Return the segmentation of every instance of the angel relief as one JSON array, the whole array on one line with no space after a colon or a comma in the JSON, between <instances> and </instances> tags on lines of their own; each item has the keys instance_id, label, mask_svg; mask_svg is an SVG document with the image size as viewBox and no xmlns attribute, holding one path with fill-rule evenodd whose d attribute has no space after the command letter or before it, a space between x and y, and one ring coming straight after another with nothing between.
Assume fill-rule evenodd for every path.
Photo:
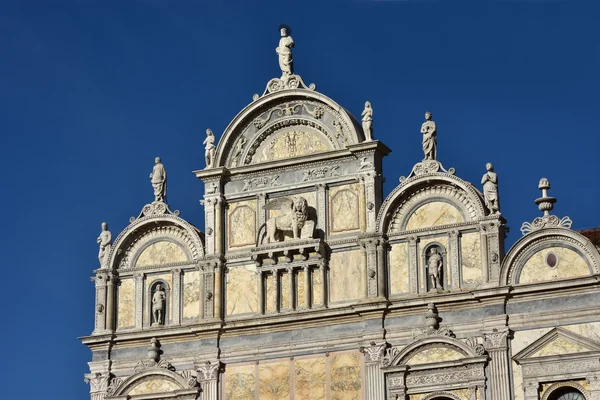
<instances>
[{"instance_id":1,"label":"angel relief","mask_svg":"<svg viewBox=\"0 0 600 400\"><path fill-rule=\"evenodd\" d=\"M299 196L295 196L290 198L286 197L275 199L266 204L263 208L265 210L278 212L278 214L270 218L263 224L259 228L257 238L257 246L263 243L266 238L266 243L280 242L284 240L284 235L289 234L295 239L299 239L312 238L313 236L315 222L308 219L308 204L306 198Z\"/></svg>"}]
</instances>

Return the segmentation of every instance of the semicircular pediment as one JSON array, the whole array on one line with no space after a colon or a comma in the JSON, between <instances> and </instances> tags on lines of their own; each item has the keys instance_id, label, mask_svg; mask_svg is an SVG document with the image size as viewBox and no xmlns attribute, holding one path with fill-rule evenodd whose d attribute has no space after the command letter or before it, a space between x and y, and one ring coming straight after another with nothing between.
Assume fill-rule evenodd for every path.
<instances>
[{"instance_id":1,"label":"semicircular pediment","mask_svg":"<svg viewBox=\"0 0 600 400\"><path fill-rule=\"evenodd\" d=\"M157 265L179 263L183 263L189 261L189 256L181 245L169 240L160 240L150 244L141 251L134 262L135 267L141 267L153 265Z\"/></svg>"},{"instance_id":2,"label":"semicircular pediment","mask_svg":"<svg viewBox=\"0 0 600 400\"><path fill-rule=\"evenodd\" d=\"M436 362L451 361L462 359L466 356L451 346L447 345L432 344L424 347L408 355L408 356L403 362L404 364L415 365L432 363Z\"/></svg>"},{"instance_id":3,"label":"semicircular pediment","mask_svg":"<svg viewBox=\"0 0 600 400\"><path fill-rule=\"evenodd\" d=\"M147 394L156 394L174 391L182 388L177 384L171 380L161 376L162 377L148 377L142 380L132 387L127 393L129 396Z\"/></svg>"}]
</instances>

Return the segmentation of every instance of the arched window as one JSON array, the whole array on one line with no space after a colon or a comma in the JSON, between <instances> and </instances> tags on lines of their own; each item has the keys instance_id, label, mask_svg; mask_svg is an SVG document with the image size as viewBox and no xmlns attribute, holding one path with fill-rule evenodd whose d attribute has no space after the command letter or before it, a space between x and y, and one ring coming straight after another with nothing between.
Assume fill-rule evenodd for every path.
<instances>
[{"instance_id":1,"label":"arched window","mask_svg":"<svg viewBox=\"0 0 600 400\"><path fill-rule=\"evenodd\" d=\"M549 400L585 400L584 395L578 390L574 388L570 387L564 387L560 388L553 392L549 398Z\"/></svg>"}]
</instances>

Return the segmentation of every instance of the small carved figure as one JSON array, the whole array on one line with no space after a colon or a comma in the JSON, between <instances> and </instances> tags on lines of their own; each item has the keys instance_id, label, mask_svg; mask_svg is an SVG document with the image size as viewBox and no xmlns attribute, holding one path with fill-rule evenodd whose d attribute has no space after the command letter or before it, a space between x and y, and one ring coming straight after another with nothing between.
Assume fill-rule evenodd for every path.
<instances>
[{"instance_id":1,"label":"small carved figure","mask_svg":"<svg viewBox=\"0 0 600 400\"><path fill-rule=\"evenodd\" d=\"M211 129L207 129L206 132L207 136L203 143L205 146L205 152L206 168L210 168L213 167L215 156L216 149L215 144L215 138L213 133Z\"/></svg>"},{"instance_id":2,"label":"small carved figure","mask_svg":"<svg viewBox=\"0 0 600 400\"><path fill-rule=\"evenodd\" d=\"M155 201L162 202L166 202L166 182L167 178L166 171L161 161L160 157L155 157L155 165L151 174L150 175L151 182L154 190Z\"/></svg>"},{"instance_id":3,"label":"small carved figure","mask_svg":"<svg viewBox=\"0 0 600 400\"><path fill-rule=\"evenodd\" d=\"M112 245L112 234L108 229L107 222L102 222L101 227L101 233L97 239L97 243L99 244L99 252L98 257L101 267L105 265L107 261L106 258L109 252Z\"/></svg>"},{"instance_id":4,"label":"small carved figure","mask_svg":"<svg viewBox=\"0 0 600 400\"><path fill-rule=\"evenodd\" d=\"M369 160L368 162L367 157L361 157L360 165L358 169L359 170L361 170L369 168L373 166L373 165Z\"/></svg>"},{"instance_id":5,"label":"small carved figure","mask_svg":"<svg viewBox=\"0 0 600 400\"><path fill-rule=\"evenodd\" d=\"M362 117L362 125L365 136L365 141L373 141L373 126L372 128L373 121L372 117L373 115L373 111L370 101L365 101L365 107L361 115Z\"/></svg>"},{"instance_id":6,"label":"small carved figure","mask_svg":"<svg viewBox=\"0 0 600 400\"><path fill-rule=\"evenodd\" d=\"M421 132L423 135L423 140L422 144L423 150L425 156L424 160L436 160L437 152L437 128L435 123L432 119L432 115L431 112L426 112L425 115L426 121L422 125Z\"/></svg>"},{"instance_id":7,"label":"small carved figure","mask_svg":"<svg viewBox=\"0 0 600 400\"><path fill-rule=\"evenodd\" d=\"M487 173L483 175L481 182L483 186L485 203L491 214L500 214L499 207L498 182L497 173L494 172L494 168L492 163L487 163L486 166Z\"/></svg>"},{"instance_id":8,"label":"small carved figure","mask_svg":"<svg viewBox=\"0 0 600 400\"><path fill-rule=\"evenodd\" d=\"M166 300L166 295L162 285L158 284L152 298L153 323L153 325L164 325L164 308Z\"/></svg>"},{"instance_id":9,"label":"small carved figure","mask_svg":"<svg viewBox=\"0 0 600 400\"><path fill-rule=\"evenodd\" d=\"M282 72L282 76L281 79L284 80L294 73L293 62L292 48L294 47L294 42L291 36L291 28L288 26L283 24L279 26L281 37L279 45L276 49L279 59L279 65Z\"/></svg>"},{"instance_id":10,"label":"small carved figure","mask_svg":"<svg viewBox=\"0 0 600 400\"><path fill-rule=\"evenodd\" d=\"M232 159L232 165L233 167L237 166L239 161L239 156L241 155L244 146L247 141L246 137L241 137L239 141L237 142L235 150Z\"/></svg>"},{"instance_id":11,"label":"small carved figure","mask_svg":"<svg viewBox=\"0 0 600 400\"><path fill-rule=\"evenodd\" d=\"M428 273L430 277L431 281L432 289L443 289L441 282L441 276L443 265L443 261L442 257L438 252L437 247L431 247L429 257L427 261L428 269Z\"/></svg>"},{"instance_id":12,"label":"small carved figure","mask_svg":"<svg viewBox=\"0 0 600 400\"><path fill-rule=\"evenodd\" d=\"M294 197L292 198L282 198L274 200L266 204L262 209L269 210L281 210L281 214L275 217L269 218L265 223L261 225L258 231L257 244L258 246L266 234L267 243L281 242L280 234L286 231L291 231L294 239L305 238L311 238L314 230L314 221L308 221L308 204L306 199L302 197ZM303 230L306 232L304 236L302 234ZM260 235L264 227L265 231Z\"/></svg>"}]
</instances>

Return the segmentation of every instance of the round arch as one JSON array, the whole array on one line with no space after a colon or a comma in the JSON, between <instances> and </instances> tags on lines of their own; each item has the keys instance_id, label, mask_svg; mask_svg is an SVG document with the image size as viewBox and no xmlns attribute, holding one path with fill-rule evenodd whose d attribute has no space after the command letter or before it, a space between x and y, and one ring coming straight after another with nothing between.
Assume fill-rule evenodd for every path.
<instances>
[{"instance_id":1,"label":"round arch","mask_svg":"<svg viewBox=\"0 0 600 400\"><path fill-rule=\"evenodd\" d=\"M421 400L463 400L457 395L453 393L445 391L439 391L441 392L437 392L431 393L422 398Z\"/></svg>"},{"instance_id":2,"label":"round arch","mask_svg":"<svg viewBox=\"0 0 600 400\"><path fill-rule=\"evenodd\" d=\"M380 233L387 233L401 231L405 228L408 220L414 211L419 207L431 201L439 201L448 203L459 210L465 222L479 219L486 216L486 210L481 193L469 183L453 175L439 172L435 172L411 178L397 186L387 197L381 207L377 219L377 228Z\"/></svg>"},{"instance_id":3,"label":"round arch","mask_svg":"<svg viewBox=\"0 0 600 400\"><path fill-rule=\"evenodd\" d=\"M505 285L518 284L521 272L526 263L533 254L550 246L563 247L574 251L582 257L586 262L591 274L596 274L600 273L600 254L593 244L584 236L574 231L564 228L549 228L530 233L524 236L515 243L509 251L502 263L499 276L500 285Z\"/></svg>"},{"instance_id":4,"label":"round arch","mask_svg":"<svg viewBox=\"0 0 600 400\"><path fill-rule=\"evenodd\" d=\"M433 336L417 340L408 345L393 358L390 363L390 366L404 365L408 361L421 350L437 345L440 347L446 347L458 352L464 357L478 357L473 348L470 347L461 341L448 336Z\"/></svg>"},{"instance_id":5,"label":"round arch","mask_svg":"<svg viewBox=\"0 0 600 400\"><path fill-rule=\"evenodd\" d=\"M190 383L196 383L189 380L189 382L177 373L165 368L151 368L135 374L129 377L116 387L110 397L115 397L128 395L131 390L146 381L149 381L154 379L167 381L177 387L177 390L189 389L191 387Z\"/></svg>"},{"instance_id":6,"label":"round arch","mask_svg":"<svg viewBox=\"0 0 600 400\"><path fill-rule=\"evenodd\" d=\"M579 400L583 399L587 400L591 400L591 397L587 390L581 385L575 382L559 382L550 386L545 392L541 399L542 400ZM560 396L565 393L566 390L571 389L580 393L582 397L579 398L575 397L570 398L565 396Z\"/></svg>"},{"instance_id":7,"label":"round arch","mask_svg":"<svg viewBox=\"0 0 600 400\"><path fill-rule=\"evenodd\" d=\"M356 144L364 141L364 135L357 120L341 106L327 96L311 90L298 89L280 91L268 94L251 103L238 113L223 132L216 149L214 167L229 167L241 165L241 163L233 165L232 158L237 157L244 159L251 150L255 151L260 146L260 142L276 130L284 126L299 126L304 125L329 138L331 145L331 150L341 149L347 144ZM306 114L301 114L297 111L304 106L299 103L293 105L294 101L306 104ZM342 133L345 138L343 142L337 140ZM271 120L272 115L279 117L276 121Z\"/></svg>"}]
</instances>

